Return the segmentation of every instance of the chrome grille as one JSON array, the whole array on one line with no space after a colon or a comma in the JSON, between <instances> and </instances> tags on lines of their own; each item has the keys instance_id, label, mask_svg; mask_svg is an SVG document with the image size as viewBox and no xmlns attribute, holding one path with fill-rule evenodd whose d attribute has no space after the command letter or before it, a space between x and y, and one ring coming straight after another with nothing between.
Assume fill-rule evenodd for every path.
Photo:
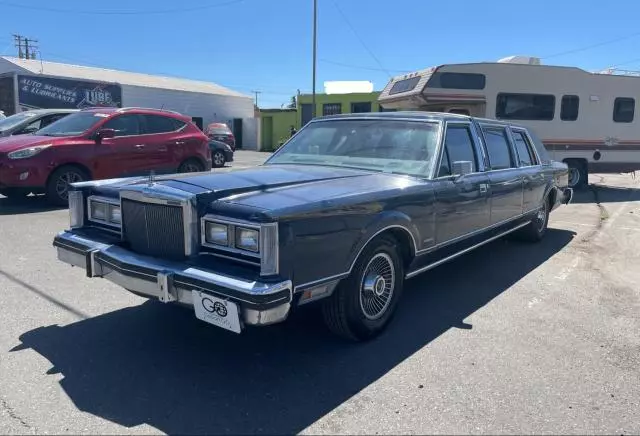
<instances>
[{"instance_id":1,"label":"chrome grille","mask_svg":"<svg viewBox=\"0 0 640 436\"><path fill-rule=\"evenodd\" d=\"M176 206L141 202L123 198L121 211L123 228L123 238L131 250L137 253L173 260L179 260L185 258L185 239L183 210L181 206Z\"/></svg>"}]
</instances>

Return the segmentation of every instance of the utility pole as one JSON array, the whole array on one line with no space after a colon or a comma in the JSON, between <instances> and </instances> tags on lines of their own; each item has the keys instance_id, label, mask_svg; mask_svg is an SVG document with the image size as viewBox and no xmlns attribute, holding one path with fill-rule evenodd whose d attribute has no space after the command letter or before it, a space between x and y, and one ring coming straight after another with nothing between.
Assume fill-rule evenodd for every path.
<instances>
[{"instance_id":1,"label":"utility pole","mask_svg":"<svg viewBox=\"0 0 640 436\"><path fill-rule=\"evenodd\" d=\"M262 92L258 90L252 90L251 92L255 94L255 106L258 107L258 95Z\"/></svg>"},{"instance_id":2,"label":"utility pole","mask_svg":"<svg viewBox=\"0 0 640 436\"><path fill-rule=\"evenodd\" d=\"M317 35L317 0L313 0L313 43L312 82L312 118L316 118L316 69Z\"/></svg>"},{"instance_id":3,"label":"utility pole","mask_svg":"<svg viewBox=\"0 0 640 436\"><path fill-rule=\"evenodd\" d=\"M22 37L21 35L13 34L14 39L16 48L18 48L18 55L19 59L22 59L23 57L23 53L22 48L23 46L22 41Z\"/></svg>"},{"instance_id":4,"label":"utility pole","mask_svg":"<svg viewBox=\"0 0 640 436\"><path fill-rule=\"evenodd\" d=\"M32 39L30 39L21 35L14 34L15 45L18 49L18 55L19 59L36 59L36 51L38 47L35 43L39 41Z\"/></svg>"}]
</instances>

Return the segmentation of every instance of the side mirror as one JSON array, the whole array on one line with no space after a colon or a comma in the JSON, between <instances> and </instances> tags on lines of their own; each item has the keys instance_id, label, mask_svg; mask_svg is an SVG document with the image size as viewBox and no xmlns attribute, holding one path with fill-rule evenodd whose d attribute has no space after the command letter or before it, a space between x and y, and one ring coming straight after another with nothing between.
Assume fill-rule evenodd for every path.
<instances>
[{"instance_id":1,"label":"side mirror","mask_svg":"<svg viewBox=\"0 0 640 436\"><path fill-rule=\"evenodd\" d=\"M105 128L98 131L95 135L96 142L100 142L104 139L114 138L116 133L115 129L111 129Z\"/></svg>"},{"instance_id":2,"label":"side mirror","mask_svg":"<svg viewBox=\"0 0 640 436\"><path fill-rule=\"evenodd\" d=\"M474 169L472 161L454 161L452 167L453 165L452 171L453 175L459 178L468 174L472 173Z\"/></svg>"}]
</instances>

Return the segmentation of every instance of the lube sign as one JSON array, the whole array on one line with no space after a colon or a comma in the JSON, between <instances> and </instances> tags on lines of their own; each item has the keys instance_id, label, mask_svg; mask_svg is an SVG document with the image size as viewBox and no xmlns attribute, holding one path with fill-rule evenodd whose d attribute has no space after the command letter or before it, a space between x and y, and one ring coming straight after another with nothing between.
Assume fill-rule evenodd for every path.
<instances>
[{"instance_id":1,"label":"lube sign","mask_svg":"<svg viewBox=\"0 0 640 436\"><path fill-rule=\"evenodd\" d=\"M20 105L25 108L81 108L93 106L110 106L114 107L121 106L121 89L120 85L84 81L36 76L18 75L18 96Z\"/></svg>"}]
</instances>

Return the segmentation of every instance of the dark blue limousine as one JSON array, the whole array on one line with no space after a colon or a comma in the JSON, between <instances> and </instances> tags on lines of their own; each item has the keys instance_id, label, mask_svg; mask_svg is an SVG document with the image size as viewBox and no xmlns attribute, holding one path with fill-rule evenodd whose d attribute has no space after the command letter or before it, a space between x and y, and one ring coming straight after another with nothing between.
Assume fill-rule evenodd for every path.
<instances>
[{"instance_id":1,"label":"dark blue limousine","mask_svg":"<svg viewBox=\"0 0 640 436\"><path fill-rule=\"evenodd\" d=\"M330 116L312 120L261 166L237 171L75 183L69 195L70 229L55 236L54 244L60 261L86 269L87 276L107 279L136 294L192 307L197 318L239 334L246 325L266 325L280 322L300 306L318 302L331 331L353 340L367 340L385 330L395 311L406 280L508 233L535 243L545 236L549 214L555 207L571 202L567 165L551 160L539 139L525 127L497 121L450 114L421 112L399 112Z\"/></svg>"}]
</instances>

